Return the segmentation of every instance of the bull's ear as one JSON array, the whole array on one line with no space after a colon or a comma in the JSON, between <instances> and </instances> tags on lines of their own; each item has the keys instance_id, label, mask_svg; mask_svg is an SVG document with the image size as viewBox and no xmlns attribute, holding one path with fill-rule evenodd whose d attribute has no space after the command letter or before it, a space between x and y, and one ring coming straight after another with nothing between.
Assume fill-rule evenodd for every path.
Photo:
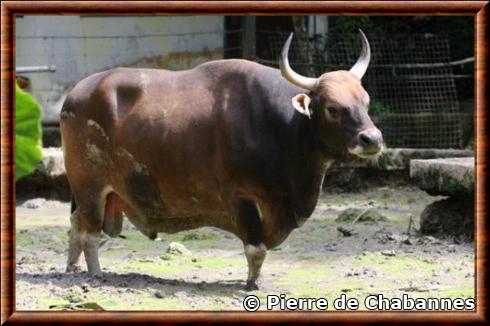
<instances>
[{"instance_id":1,"label":"bull's ear","mask_svg":"<svg viewBox=\"0 0 490 326\"><path fill-rule=\"evenodd\" d=\"M312 110L311 110L309 106L311 102L310 98L307 94L301 93L293 97L292 100L293 107L299 112L302 114L306 115L307 117L311 119Z\"/></svg>"}]
</instances>

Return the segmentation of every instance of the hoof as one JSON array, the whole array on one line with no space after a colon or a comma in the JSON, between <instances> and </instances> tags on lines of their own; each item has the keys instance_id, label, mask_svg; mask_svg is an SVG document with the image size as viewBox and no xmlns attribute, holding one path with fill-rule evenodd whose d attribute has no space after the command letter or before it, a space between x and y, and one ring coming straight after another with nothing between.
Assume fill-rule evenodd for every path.
<instances>
[{"instance_id":1,"label":"hoof","mask_svg":"<svg viewBox=\"0 0 490 326\"><path fill-rule=\"evenodd\" d=\"M100 279L104 278L103 277L103 273L99 270L99 271L88 272L88 275L93 278Z\"/></svg>"},{"instance_id":2,"label":"hoof","mask_svg":"<svg viewBox=\"0 0 490 326\"><path fill-rule=\"evenodd\" d=\"M247 281L247 282L244 288L246 292L247 291L250 291L259 290L259 288L257 284L255 283L257 282L251 281Z\"/></svg>"},{"instance_id":3,"label":"hoof","mask_svg":"<svg viewBox=\"0 0 490 326\"><path fill-rule=\"evenodd\" d=\"M81 267L78 265L68 265L66 268L66 273L77 273L81 272Z\"/></svg>"}]
</instances>

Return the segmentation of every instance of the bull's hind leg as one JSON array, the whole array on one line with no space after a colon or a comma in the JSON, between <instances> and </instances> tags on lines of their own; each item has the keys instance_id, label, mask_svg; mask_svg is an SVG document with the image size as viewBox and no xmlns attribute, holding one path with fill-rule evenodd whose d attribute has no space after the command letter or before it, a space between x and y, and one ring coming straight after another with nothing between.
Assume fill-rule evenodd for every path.
<instances>
[{"instance_id":1,"label":"bull's hind leg","mask_svg":"<svg viewBox=\"0 0 490 326\"><path fill-rule=\"evenodd\" d=\"M68 272L75 272L80 271L79 261L82 250L80 237L80 233L78 231L79 227L78 223L78 219L75 212L76 208L74 200L72 198L72 205L70 221L71 221L71 228L69 234L69 239L68 258L66 270Z\"/></svg>"},{"instance_id":2,"label":"bull's hind leg","mask_svg":"<svg viewBox=\"0 0 490 326\"><path fill-rule=\"evenodd\" d=\"M250 291L259 289L257 283L262 265L265 259L267 251L262 239L262 223L260 213L256 205L250 201L242 201L239 206L239 223L241 232L243 235L244 245L244 249L248 264L248 275L245 290Z\"/></svg>"},{"instance_id":3,"label":"bull's hind leg","mask_svg":"<svg viewBox=\"0 0 490 326\"><path fill-rule=\"evenodd\" d=\"M80 202L73 213L72 212L67 267L67 272L76 271L78 266L79 258L83 250L89 275L94 276L99 276L102 274L100 268L98 256L99 239L102 228L103 217L102 200L99 200L99 196L95 196L96 200L88 200L91 196L86 196L84 201Z\"/></svg>"}]
</instances>

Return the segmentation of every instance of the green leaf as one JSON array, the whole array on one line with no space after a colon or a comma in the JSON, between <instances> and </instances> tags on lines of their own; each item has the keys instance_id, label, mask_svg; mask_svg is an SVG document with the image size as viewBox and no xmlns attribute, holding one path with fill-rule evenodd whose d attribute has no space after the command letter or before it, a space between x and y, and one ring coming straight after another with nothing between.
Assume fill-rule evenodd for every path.
<instances>
[{"instance_id":1,"label":"green leaf","mask_svg":"<svg viewBox=\"0 0 490 326\"><path fill-rule=\"evenodd\" d=\"M16 134L15 138L16 144L16 153L15 157L16 167L16 181L25 176L33 172L37 164L42 159L41 137L42 133L41 124L41 111L39 103L35 100L33 96L26 92L16 85L15 104L16 102Z\"/></svg>"}]
</instances>

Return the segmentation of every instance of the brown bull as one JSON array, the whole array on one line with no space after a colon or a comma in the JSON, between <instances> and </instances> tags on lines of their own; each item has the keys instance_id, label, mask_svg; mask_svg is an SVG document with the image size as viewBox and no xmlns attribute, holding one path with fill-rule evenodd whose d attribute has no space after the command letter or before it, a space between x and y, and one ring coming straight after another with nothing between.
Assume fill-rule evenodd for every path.
<instances>
[{"instance_id":1,"label":"brown bull","mask_svg":"<svg viewBox=\"0 0 490 326\"><path fill-rule=\"evenodd\" d=\"M67 98L61 113L61 130L67 174L76 205L72 214L67 271L75 270L83 249L89 274L99 276L98 241L101 231L115 237L121 230L123 212L140 231L153 240L159 232L171 233L206 226L214 226L233 233L242 240L249 267L246 289L254 289L267 250L281 244L295 227L302 225L315 209L326 167L335 160L342 160L353 156L370 157L378 155L383 147L382 135L368 116L369 97L360 81L370 61L369 43L361 31L363 46L360 58L350 71L337 71L325 73L318 78L310 78L299 75L290 68L287 57L292 33L283 49L279 70L244 60L221 60L207 63L190 70L177 71L119 68L91 75L77 84Z\"/></svg>"}]
</instances>

